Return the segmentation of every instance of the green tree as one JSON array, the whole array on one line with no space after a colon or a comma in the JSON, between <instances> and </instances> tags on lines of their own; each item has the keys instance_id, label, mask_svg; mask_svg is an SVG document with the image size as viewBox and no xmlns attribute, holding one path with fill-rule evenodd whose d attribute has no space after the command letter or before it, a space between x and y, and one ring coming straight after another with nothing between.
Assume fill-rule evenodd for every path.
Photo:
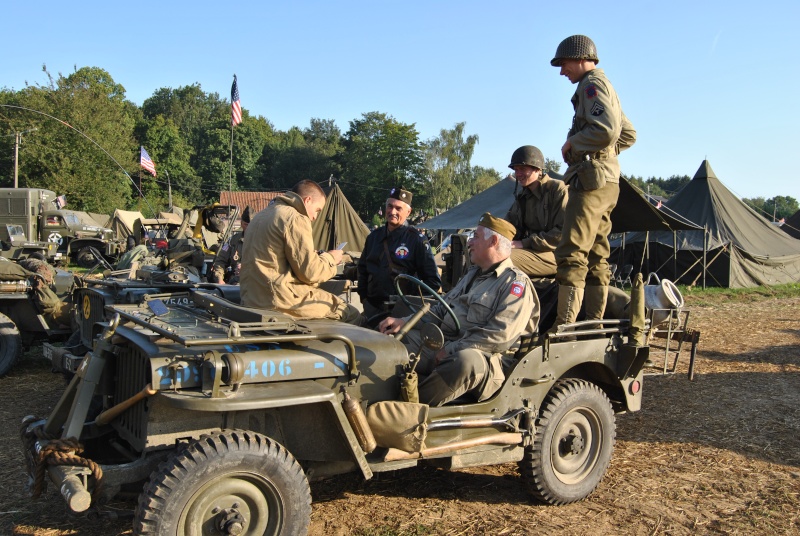
<instances>
[{"instance_id":1,"label":"green tree","mask_svg":"<svg viewBox=\"0 0 800 536\"><path fill-rule=\"evenodd\" d=\"M363 113L362 118L351 121L349 130L345 135L344 150L341 156L342 166L342 181L341 188L356 211L364 218L371 217L383 204L391 187L398 185L420 194L423 155L417 132L414 124L404 124L385 114L378 112ZM414 204L418 208L422 207L415 200Z\"/></svg>"},{"instance_id":2,"label":"green tree","mask_svg":"<svg viewBox=\"0 0 800 536\"><path fill-rule=\"evenodd\" d=\"M771 221L777 221L790 217L799 209L797 200L789 196L777 196L769 199L763 197L749 198L743 198L742 201L755 210L760 215Z\"/></svg>"},{"instance_id":3,"label":"green tree","mask_svg":"<svg viewBox=\"0 0 800 536\"><path fill-rule=\"evenodd\" d=\"M428 141L425 145L425 157L426 169L430 182L426 189L430 192L432 207L442 208L454 206L462 202L477 193L475 178L472 167L470 162L479 139L477 135L464 136L466 122L456 123L453 129L442 129L439 136Z\"/></svg>"},{"instance_id":4,"label":"green tree","mask_svg":"<svg viewBox=\"0 0 800 536\"><path fill-rule=\"evenodd\" d=\"M37 129L27 140L19 164L19 186L24 187L42 187L66 195L71 208L108 213L118 207L127 206L131 197L131 184L123 169L132 172L137 166L134 152L133 129L139 114L138 107L125 99L125 88L114 82L109 73L97 67L83 67L66 76L60 74L55 78L43 67L49 82L45 85L27 86L18 92L4 92L2 101L30 110L4 109L0 121L7 132ZM11 178L14 170L3 170L2 175Z\"/></svg>"},{"instance_id":5,"label":"green tree","mask_svg":"<svg viewBox=\"0 0 800 536\"><path fill-rule=\"evenodd\" d=\"M490 168L486 168L479 166L474 166L472 169L472 174L475 180L475 193L477 194L494 185L498 182L503 179L502 174L494 169Z\"/></svg>"},{"instance_id":6,"label":"green tree","mask_svg":"<svg viewBox=\"0 0 800 536\"><path fill-rule=\"evenodd\" d=\"M341 165L337 162L343 150L341 133L333 120L312 119L309 127L304 130L294 127L285 133L277 133L264 148L259 164L262 174L264 186L269 189L289 188L299 181L305 179L319 182L332 176L341 176Z\"/></svg>"},{"instance_id":7,"label":"green tree","mask_svg":"<svg viewBox=\"0 0 800 536\"><path fill-rule=\"evenodd\" d=\"M545 164L544 173L550 174L559 173L561 167L561 163L559 161L555 160L545 157Z\"/></svg>"}]
</instances>

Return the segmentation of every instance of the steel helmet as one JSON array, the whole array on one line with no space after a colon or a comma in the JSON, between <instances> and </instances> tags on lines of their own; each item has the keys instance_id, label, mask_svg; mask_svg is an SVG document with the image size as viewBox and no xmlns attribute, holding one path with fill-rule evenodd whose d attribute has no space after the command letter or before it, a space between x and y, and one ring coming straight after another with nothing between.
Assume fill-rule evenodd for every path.
<instances>
[{"instance_id":1,"label":"steel helmet","mask_svg":"<svg viewBox=\"0 0 800 536\"><path fill-rule=\"evenodd\" d=\"M555 56L551 61L551 66L560 66L562 59L584 59L593 61L599 63L596 46L590 38L584 35L573 35L563 40L558 46Z\"/></svg>"},{"instance_id":2,"label":"steel helmet","mask_svg":"<svg viewBox=\"0 0 800 536\"><path fill-rule=\"evenodd\" d=\"M543 170L545 165L543 154L537 147L530 145L525 145L515 150L511 158L511 162L508 167L513 169L516 165L528 165Z\"/></svg>"}]
</instances>

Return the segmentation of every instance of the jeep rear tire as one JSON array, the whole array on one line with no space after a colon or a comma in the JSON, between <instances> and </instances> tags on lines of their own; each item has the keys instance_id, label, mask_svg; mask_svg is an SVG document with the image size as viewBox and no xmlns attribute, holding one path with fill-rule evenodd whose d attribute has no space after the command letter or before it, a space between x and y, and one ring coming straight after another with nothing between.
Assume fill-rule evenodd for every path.
<instances>
[{"instance_id":1,"label":"jeep rear tire","mask_svg":"<svg viewBox=\"0 0 800 536\"><path fill-rule=\"evenodd\" d=\"M574 379L557 381L542 404L537 422L534 443L526 449L523 460L518 463L528 492L537 500L555 505L567 504L583 499L595 489L603 477L611 459L615 438L615 416L609 399L600 388L590 382Z\"/></svg>"},{"instance_id":2,"label":"jeep rear tire","mask_svg":"<svg viewBox=\"0 0 800 536\"><path fill-rule=\"evenodd\" d=\"M17 327L11 319L0 312L0 376L5 376L21 358L23 345L20 333Z\"/></svg>"},{"instance_id":3,"label":"jeep rear tire","mask_svg":"<svg viewBox=\"0 0 800 536\"><path fill-rule=\"evenodd\" d=\"M134 534L181 536L191 534L290 535L306 533L310 522L311 508L311 492L306 477L297 461L283 446L265 436L249 431L234 430L204 436L174 454L154 472L139 498L134 521Z\"/></svg>"}]
</instances>

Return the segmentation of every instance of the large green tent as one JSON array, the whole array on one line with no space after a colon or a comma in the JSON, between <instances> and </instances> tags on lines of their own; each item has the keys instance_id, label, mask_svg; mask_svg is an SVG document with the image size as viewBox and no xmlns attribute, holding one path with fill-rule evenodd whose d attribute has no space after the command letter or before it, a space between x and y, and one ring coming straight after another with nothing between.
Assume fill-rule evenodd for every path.
<instances>
[{"instance_id":1,"label":"large green tent","mask_svg":"<svg viewBox=\"0 0 800 536\"><path fill-rule=\"evenodd\" d=\"M703 227L706 231L679 231L675 241L673 233L659 232L631 234L626 237L625 261L639 267L646 256L649 266L642 267L643 272L655 271L663 278L686 284L699 284L704 277L706 285L736 288L772 285L800 281L800 241L789 236L757 213L728 190L716 176L708 161L704 160L692 180L665 204L669 210ZM643 255L644 245L649 245L649 255Z\"/></svg>"}]
</instances>

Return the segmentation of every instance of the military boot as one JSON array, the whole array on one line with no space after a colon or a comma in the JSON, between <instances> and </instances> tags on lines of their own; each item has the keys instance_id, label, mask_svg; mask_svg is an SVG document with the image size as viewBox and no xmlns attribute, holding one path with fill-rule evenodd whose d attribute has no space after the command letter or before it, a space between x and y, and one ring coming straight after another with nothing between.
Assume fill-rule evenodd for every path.
<instances>
[{"instance_id":1,"label":"military boot","mask_svg":"<svg viewBox=\"0 0 800 536\"><path fill-rule=\"evenodd\" d=\"M563 285L559 285L558 290L557 317L555 322L550 330L551 333L556 331L560 325L567 324L575 322L580 309L584 294L584 289Z\"/></svg>"},{"instance_id":2,"label":"military boot","mask_svg":"<svg viewBox=\"0 0 800 536\"><path fill-rule=\"evenodd\" d=\"M608 294L608 286L587 286L585 289L584 299L585 311L585 320L603 320Z\"/></svg>"}]
</instances>

